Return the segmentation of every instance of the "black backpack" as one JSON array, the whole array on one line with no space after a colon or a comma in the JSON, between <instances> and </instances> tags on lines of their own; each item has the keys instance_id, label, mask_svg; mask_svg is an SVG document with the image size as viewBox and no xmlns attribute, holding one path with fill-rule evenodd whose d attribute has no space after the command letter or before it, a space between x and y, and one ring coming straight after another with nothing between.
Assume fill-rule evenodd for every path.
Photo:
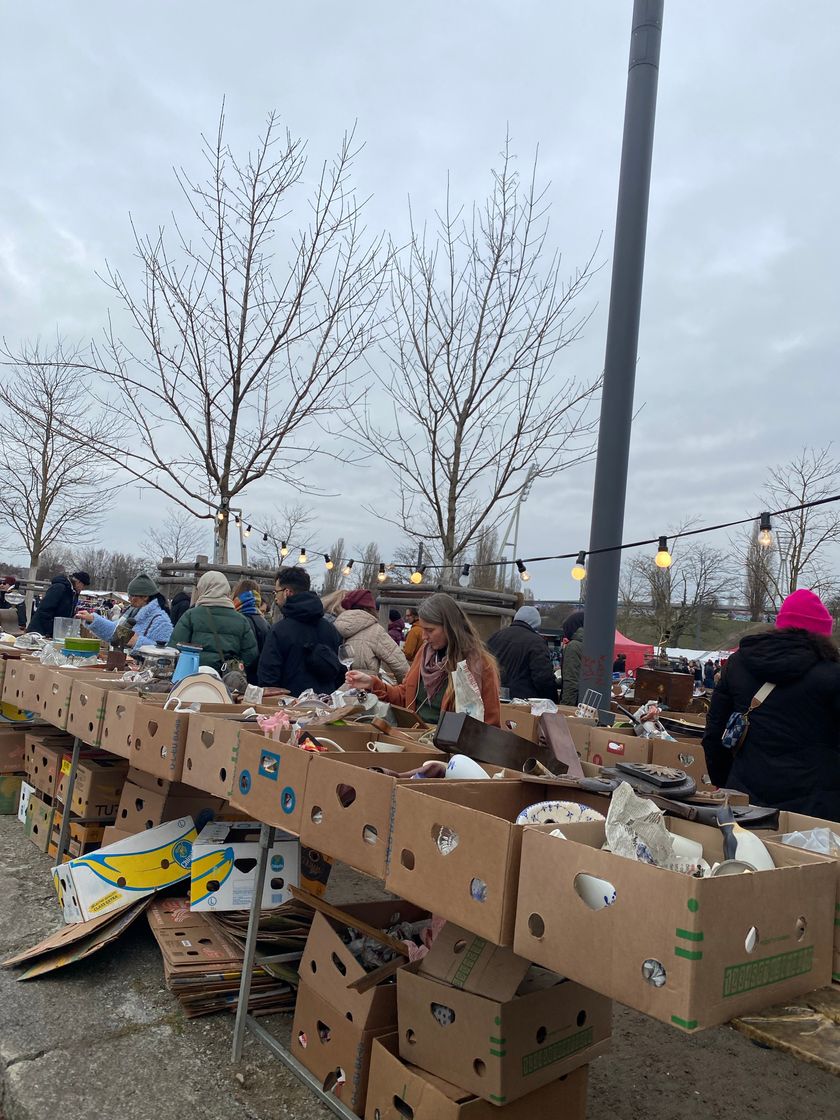
<instances>
[{"instance_id":1,"label":"black backpack","mask_svg":"<svg viewBox=\"0 0 840 1120\"><path fill-rule=\"evenodd\" d=\"M338 687L343 681L346 674L346 668L339 659L335 650L324 642L315 641L304 646L304 661L308 669L316 679L328 685L330 691Z\"/></svg>"}]
</instances>

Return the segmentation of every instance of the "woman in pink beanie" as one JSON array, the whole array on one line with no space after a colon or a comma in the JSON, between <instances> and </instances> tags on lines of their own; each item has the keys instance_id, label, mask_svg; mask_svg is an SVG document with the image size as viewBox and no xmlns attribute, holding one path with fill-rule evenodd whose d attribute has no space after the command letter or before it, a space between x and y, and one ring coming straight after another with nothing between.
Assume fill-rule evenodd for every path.
<instances>
[{"instance_id":1,"label":"woman in pink beanie","mask_svg":"<svg viewBox=\"0 0 840 1120\"><path fill-rule=\"evenodd\" d=\"M831 637L833 618L822 602L811 590L799 589L787 597L781 606L774 630L744 636L737 651L727 662L712 698L703 744L709 773L713 783L745 791L754 804L776 807L836 821L840 820L840 652ZM739 748L729 749L722 741L730 716L735 712L746 712L761 689L765 693L761 703L750 713L748 733Z\"/></svg>"}]
</instances>

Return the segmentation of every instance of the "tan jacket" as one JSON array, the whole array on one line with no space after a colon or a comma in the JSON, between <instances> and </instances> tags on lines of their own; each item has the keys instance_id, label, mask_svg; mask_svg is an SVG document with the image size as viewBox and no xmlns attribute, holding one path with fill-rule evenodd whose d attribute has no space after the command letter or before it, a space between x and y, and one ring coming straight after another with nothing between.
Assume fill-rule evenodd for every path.
<instances>
[{"instance_id":1,"label":"tan jacket","mask_svg":"<svg viewBox=\"0 0 840 1120\"><path fill-rule=\"evenodd\" d=\"M399 683L403 681L408 671L408 663L404 654L376 619L365 610L351 610L340 613L334 624L345 643L351 646L354 656L352 669L378 676L384 671Z\"/></svg>"}]
</instances>

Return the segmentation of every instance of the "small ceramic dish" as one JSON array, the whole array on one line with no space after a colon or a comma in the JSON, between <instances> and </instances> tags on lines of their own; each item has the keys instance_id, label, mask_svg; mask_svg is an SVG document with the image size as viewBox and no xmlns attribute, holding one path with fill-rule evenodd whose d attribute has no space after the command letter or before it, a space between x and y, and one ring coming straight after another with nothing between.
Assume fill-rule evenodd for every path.
<instances>
[{"instance_id":1,"label":"small ceramic dish","mask_svg":"<svg viewBox=\"0 0 840 1120\"><path fill-rule=\"evenodd\" d=\"M516 820L516 824L522 825L529 824L568 824L582 822L591 822L604 821L605 817L597 811L586 805L570 801L546 801L526 807L519 815Z\"/></svg>"}]
</instances>

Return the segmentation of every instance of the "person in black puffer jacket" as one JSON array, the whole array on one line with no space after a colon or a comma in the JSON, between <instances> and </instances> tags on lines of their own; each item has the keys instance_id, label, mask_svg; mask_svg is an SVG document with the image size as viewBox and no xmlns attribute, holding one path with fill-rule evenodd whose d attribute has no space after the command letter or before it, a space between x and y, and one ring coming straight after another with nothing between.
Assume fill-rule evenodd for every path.
<instances>
[{"instance_id":1,"label":"person in black puffer jacket","mask_svg":"<svg viewBox=\"0 0 840 1120\"><path fill-rule=\"evenodd\" d=\"M840 822L840 652L831 638L832 617L816 595L801 589L785 599L772 631L744 636L736 653L727 662L712 698L703 744L712 783L737 789L749 794L751 802ZM747 711L754 696L766 682L777 686L749 716L749 729L743 744L734 752L723 746L722 737L731 714Z\"/></svg>"},{"instance_id":2,"label":"person in black puffer jacket","mask_svg":"<svg viewBox=\"0 0 840 1120\"><path fill-rule=\"evenodd\" d=\"M283 615L266 637L258 668L258 682L261 686L283 688L295 697L309 689L328 694L344 683L345 669L336 655L343 640L334 625L324 619L324 607L319 597L310 590L310 577L301 567L279 569L275 581L276 601Z\"/></svg>"},{"instance_id":3,"label":"person in black puffer jacket","mask_svg":"<svg viewBox=\"0 0 840 1120\"><path fill-rule=\"evenodd\" d=\"M509 699L546 698L556 703L558 699L557 684L546 642L537 632L541 624L541 616L537 608L526 604L516 612L511 625L496 632L489 639L487 645L499 664L501 685L509 690Z\"/></svg>"}]
</instances>

